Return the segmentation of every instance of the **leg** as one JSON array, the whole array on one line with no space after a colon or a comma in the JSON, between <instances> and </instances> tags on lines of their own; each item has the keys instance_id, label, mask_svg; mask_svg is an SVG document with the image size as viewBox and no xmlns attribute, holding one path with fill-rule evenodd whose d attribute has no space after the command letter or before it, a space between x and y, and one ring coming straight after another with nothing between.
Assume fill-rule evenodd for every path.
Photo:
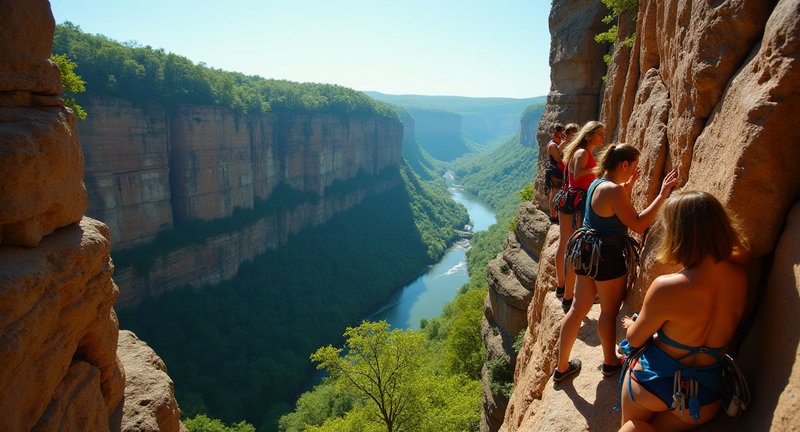
<instances>
[{"instance_id":1,"label":"leg","mask_svg":"<svg viewBox=\"0 0 800 432\"><path fill-rule=\"evenodd\" d=\"M565 286L565 277L564 273L565 267L565 257L564 257L567 241L574 231L572 228L571 215L558 212L559 222L559 227L560 235L558 248L556 254L556 274L558 286ZM565 294L566 298L572 299L573 295L572 286L569 286L567 295Z\"/></svg>"},{"instance_id":2,"label":"leg","mask_svg":"<svg viewBox=\"0 0 800 432\"><path fill-rule=\"evenodd\" d=\"M659 431L682 431L694 429L700 425L709 421L715 417L721 406L721 402L716 402L701 407L700 412L700 418L697 422L685 412L682 419L676 411L666 411L658 413L652 418L652 425Z\"/></svg>"},{"instance_id":3,"label":"leg","mask_svg":"<svg viewBox=\"0 0 800 432\"><path fill-rule=\"evenodd\" d=\"M618 432L659 432L656 428L646 422L638 420L632 420L627 422L620 428Z\"/></svg>"},{"instance_id":4,"label":"leg","mask_svg":"<svg viewBox=\"0 0 800 432\"><path fill-rule=\"evenodd\" d=\"M596 290L592 279L579 276L576 288L576 294L574 303L563 319L560 332L557 370L562 373L568 369L569 356L578 334L583 319L591 308Z\"/></svg>"},{"instance_id":5,"label":"leg","mask_svg":"<svg viewBox=\"0 0 800 432\"><path fill-rule=\"evenodd\" d=\"M625 424L631 420L649 422L657 412L665 411L669 408L658 397L640 386L635 380L631 380L630 371L628 371L623 379L621 391L621 408L622 414L620 423ZM631 399L631 392L636 400ZM642 368L637 365L637 370Z\"/></svg>"},{"instance_id":6,"label":"leg","mask_svg":"<svg viewBox=\"0 0 800 432\"><path fill-rule=\"evenodd\" d=\"M617 316L624 299L627 275L615 279L595 282L599 295L601 307L601 312L598 321L597 329L603 350L604 363L608 365L614 365L619 362L616 352L616 330Z\"/></svg>"},{"instance_id":7,"label":"leg","mask_svg":"<svg viewBox=\"0 0 800 432\"><path fill-rule=\"evenodd\" d=\"M551 217L556 216L557 216L557 212L554 209L553 205L553 201L555 194L558 190L554 188L551 188L550 190L548 203L550 212L549 214Z\"/></svg>"}]
</instances>

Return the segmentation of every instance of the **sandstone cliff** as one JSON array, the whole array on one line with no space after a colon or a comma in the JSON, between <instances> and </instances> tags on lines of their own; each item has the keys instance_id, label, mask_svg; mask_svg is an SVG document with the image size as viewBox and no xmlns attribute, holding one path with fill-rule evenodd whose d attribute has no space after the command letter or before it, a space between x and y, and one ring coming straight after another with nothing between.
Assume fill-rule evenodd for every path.
<instances>
[{"instance_id":1,"label":"sandstone cliff","mask_svg":"<svg viewBox=\"0 0 800 432\"><path fill-rule=\"evenodd\" d=\"M547 97L547 104L538 125L522 123L520 140L523 144L533 146L537 142L547 143L551 136L550 130L553 124L559 122L563 124L573 122L581 124L597 118L602 90L602 77L606 69L602 56L605 50L593 40L593 36L605 30L605 25L601 21L608 11L599 0L578 0L569 2L553 1L550 13L549 24L551 35L550 61L551 71L551 89ZM546 207L547 203L540 198L549 196L543 190L545 165L547 161L546 148L540 148L535 183L539 192L539 204Z\"/></svg>"},{"instance_id":2,"label":"sandstone cliff","mask_svg":"<svg viewBox=\"0 0 800 432\"><path fill-rule=\"evenodd\" d=\"M0 9L0 45L4 58L0 71L0 166L4 167L0 181L0 316L0 384L3 390L0 400L0 430L9 431L93 430L182 431L169 377L164 373L156 377L135 359L127 360L117 349L126 350L129 344L119 339L118 324L113 305L119 291L111 278L113 267L109 258L110 246L108 229L102 223L82 216L86 206L86 193L82 183L83 165L73 113L65 108L59 98L60 80L57 68L49 61L53 38L54 22L47 0L9 0ZM131 405L138 397L151 397L127 384L143 379L154 381L168 389L157 402L135 408L143 419L157 417L164 420L153 426L131 426ZM175 414L167 418L159 414L168 405Z\"/></svg>"},{"instance_id":3,"label":"sandstone cliff","mask_svg":"<svg viewBox=\"0 0 800 432\"><path fill-rule=\"evenodd\" d=\"M115 250L152 241L158 233L190 220L210 220L231 217L235 208L252 209L256 200L267 201L276 185L284 183L299 191L320 195L337 180L347 180L359 174L377 175L386 168L399 166L402 128L397 120L373 117L340 117L331 115L279 114L244 115L224 107L184 106L168 109L157 104L141 105L115 98L90 98L86 104L91 116L78 126L86 162L85 180L89 196L88 214L106 222L111 229Z\"/></svg>"},{"instance_id":4,"label":"sandstone cliff","mask_svg":"<svg viewBox=\"0 0 800 432\"><path fill-rule=\"evenodd\" d=\"M800 62L800 0L715 2L646 0L639 2L638 15L621 19L620 37L629 34L635 21L636 42L630 50L617 45L604 94L587 105L603 100L602 110L584 112L590 117L597 116L609 126L608 137L633 144L642 151L640 163L644 174L634 189L634 204L640 209L654 197L663 174L674 166L679 170L682 188L711 191L740 219L753 251L748 270L752 296L737 360L750 381L754 396L753 404L742 419L734 424L717 418L703 430L800 430L798 387L800 379L794 370L800 351L796 332L800 285L798 240L800 184L800 172L788 168L800 163L800 157L785 130L800 113ZM556 227L536 229L546 236L527 314L527 329L516 361L515 384L500 431L530 431L617 430L619 415L610 411L616 402L617 388L615 380L603 380L594 367L602 362L593 309L582 329L572 355L582 359L585 367L574 381L555 387L550 379L554 365L561 311L551 291L555 288L553 263L558 234ZM635 289L628 293L623 313L638 310L649 283L658 275L676 268L655 264L651 251L660 234L655 230L644 237L643 258ZM573 105L551 106L540 124L540 132L547 131L554 121L566 122L581 117ZM584 41L574 41L575 31L569 35L553 33L553 52L570 40L569 46L579 46L594 34L583 34ZM530 279L529 271L519 272L510 265L511 277L494 295ZM593 74L573 74L571 87L599 85ZM571 2L555 0L551 17L551 26ZM554 75L551 96L556 96L565 74ZM587 17L576 28L588 28L594 17ZM547 139L543 133L538 142L543 152ZM514 249L510 240L503 256ZM554 97L549 102L554 105L560 101ZM535 258L537 250L527 252Z\"/></svg>"},{"instance_id":5,"label":"sandstone cliff","mask_svg":"<svg viewBox=\"0 0 800 432\"><path fill-rule=\"evenodd\" d=\"M151 243L162 233L196 220L224 220L233 216L236 209L252 209L260 202L268 202L277 186L283 184L297 191L318 196L316 203L302 205L268 217L233 232L204 239L200 243L156 253L155 263L143 272L128 265L118 267L116 279L121 289L118 307L134 306L147 297L189 284L198 287L227 280L235 276L239 265L270 248L275 248L305 227L321 224L362 201L368 194L381 192L399 183L399 177L377 181L339 196L329 197L324 193L336 183L358 178L374 178L399 166L403 130L399 121L380 117L295 114L288 113L247 115L222 107L184 105L169 109L157 104L142 105L115 98L90 98L86 107L91 114L79 127L86 164L85 182L89 197L88 214L109 224L115 251Z\"/></svg>"}]
</instances>

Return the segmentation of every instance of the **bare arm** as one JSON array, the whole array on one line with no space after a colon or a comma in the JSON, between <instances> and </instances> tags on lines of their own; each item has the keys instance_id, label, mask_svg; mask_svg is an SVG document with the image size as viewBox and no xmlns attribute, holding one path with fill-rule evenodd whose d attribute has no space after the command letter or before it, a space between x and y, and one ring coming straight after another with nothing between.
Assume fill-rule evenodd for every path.
<instances>
[{"instance_id":1,"label":"bare arm","mask_svg":"<svg viewBox=\"0 0 800 432\"><path fill-rule=\"evenodd\" d=\"M677 183L677 172L673 169L665 177L662 183L661 191L649 206L640 213L637 213L630 199L631 181L624 183L622 188L614 188L610 194L610 203L614 212L620 220L630 229L640 234L652 224L656 217L659 208L670 194L672 189ZM633 179L638 176L634 173Z\"/></svg>"},{"instance_id":2,"label":"bare arm","mask_svg":"<svg viewBox=\"0 0 800 432\"><path fill-rule=\"evenodd\" d=\"M584 149L577 149L572 157L573 163L572 170L574 178L576 179L588 174L594 175L591 168L585 168L588 164L589 158L589 153Z\"/></svg>"},{"instance_id":3,"label":"bare arm","mask_svg":"<svg viewBox=\"0 0 800 432\"><path fill-rule=\"evenodd\" d=\"M558 145L552 141L548 144L547 151L548 155L552 156L557 162L562 162L562 155Z\"/></svg>"},{"instance_id":4,"label":"bare arm","mask_svg":"<svg viewBox=\"0 0 800 432\"><path fill-rule=\"evenodd\" d=\"M622 318L622 323L626 330L626 337L630 345L636 347L644 345L650 338L655 333L660 329L667 320L670 314L668 306L672 303L668 300L670 283L669 276L662 276L653 281L646 294L641 310L638 315L638 318L634 321L628 317Z\"/></svg>"}]
</instances>

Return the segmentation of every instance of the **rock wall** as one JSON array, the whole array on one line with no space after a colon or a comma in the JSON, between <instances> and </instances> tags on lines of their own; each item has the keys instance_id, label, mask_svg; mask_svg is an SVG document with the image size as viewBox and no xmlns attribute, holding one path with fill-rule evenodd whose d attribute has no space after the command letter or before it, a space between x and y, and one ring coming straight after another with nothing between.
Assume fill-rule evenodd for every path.
<instances>
[{"instance_id":1,"label":"rock wall","mask_svg":"<svg viewBox=\"0 0 800 432\"><path fill-rule=\"evenodd\" d=\"M0 402L0 431L94 430L182 431L177 406L171 390L163 394L162 400L141 409L142 416L151 416L166 402L176 414L154 428L125 428L130 416L123 413L134 399L135 391L128 396L126 383L144 376L118 355L118 323L112 306L119 292L111 277L109 230L102 223L82 216L86 206L86 193L82 183L83 165L73 113L64 107L59 97L60 79L58 70L50 60L54 22L47 0L8 0L0 8L0 45L4 58L0 68L0 166L4 167L0 181L0 298ZM163 384L170 381L165 374L155 379Z\"/></svg>"},{"instance_id":2,"label":"rock wall","mask_svg":"<svg viewBox=\"0 0 800 432\"><path fill-rule=\"evenodd\" d=\"M792 330L796 325L800 286L797 246L800 173L790 168L800 163L800 156L785 129L800 115L800 0L769 1L745 0L727 2L643 0L636 15L636 41L631 50L616 49L603 99L601 120L609 126L609 137L632 144L642 151L640 162L643 174L633 191L634 205L641 210L656 194L664 172L677 167L682 188L710 191L738 217L752 248L748 271L751 293L749 312L741 329L743 338L737 358L752 387L755 402L740 421L732 423L718 419L703 428L709 431L800 430L798 392L800 381L793 371L800 355L800 342ZM617 383L602 379L592 366L602 362L591 311L572 354L584 361L584 370L570 385L554 386L549 378L555 364L555 351L562 314L551 291L556 287L553 264L558 232L554 226L548 231L527 316L528 326L516 364L514 389L500 431L528 431L617 430L619 415L608 415L617 391ZM644 238L643 259L635 287L626 297L623 314L638 310L650 282L658 275L677 269L654 263L652 251L661 234L655 229ZM558 9L570 2L555 0L550 22ZM564 43L553 33L553 47ZM543 136L538 140L542 152L547 141ZM620 37L629 34L630 27L620 29ZM528 276L514 274L516 280L526 280ZM591 76L575 76L587 82Z\"/></svg>"},{"instance_id":3,"label":"rock wall","mask_svg":"<svg viewBox=\"0 0 800 432\"><path fill-rule=\"evenodd\" d=\"M210 220L231 217L235 208L252 209L256 200L267 200L280 182L300 191L321 195L336 180L347 180L361 173L374 176L387 167L399 165L402 127L398 121L375 117L287 114L244 115L222 107L198 106L180 106L169 110L157 104L141 106L115 98L90 98L86 106L91 115L79 127L86 163L85 181L89 195L88 214L107 223L111 229L115 250L149 242L159 233L183 222L197 219Z\"/></svg>"},{"instance_id":4,"label":"rock wall","mask_svg":"<svg viewBox=\"0 0 800 432\"><path fill-rule=\"evenodd\" d=\"M594 41L594 36L605 30L606 25L600 20L609 12L599 0L575 0L569 2L554 0L550 11L549 24L551 36L550 63L551 89L547 97L547 104L538 125L521 123L521 142L527 143L534 138L539 142L548 142L551 136L550 130L555 123L566 124L572 122L582 124L590 120L597 120L600 109L603 83L602 78L606 70L606 66L602 58L606 48ZM540 148L535 182L538 192L536 201L546 209L548 193L544 189L544 172L547 159L546 148Z\"/></svg>"},{"instance_id":5,"label":"rock wall","mask_svg":"<svg viewBox=\"0 0 800 432\"><path fill-rule=\"evenodd\" d=\"M91 98L88 102L89 119L79 125L86 163L85 181L89 197L88 214L109 224L116 251L153 242L158 234L194 220L223 220L231 217L236 209L253 209L257 202L267 201L280 183L302 192L309 192L319 197L317 204L307 204L268 217L233 233L215 236L203 242L160 254L154 265L144 273L129 266L117 268L116 279L121 291L117 307L134 306L147 297L189 284L198 287L227 280L235 276L239 265L270 248L276 248L303 228L323 223L335 215L354 206L370 194L385 191L400 181L382 181L336 197L325 196L325 191L337 181L344 181L362 175L375 176L390 168L399 166L403 131L400 121L378 117L293 114L244 115L222 107L184 105L169 110L157 104L138 105L116 98Z\"/></svg>"}]
</instances>

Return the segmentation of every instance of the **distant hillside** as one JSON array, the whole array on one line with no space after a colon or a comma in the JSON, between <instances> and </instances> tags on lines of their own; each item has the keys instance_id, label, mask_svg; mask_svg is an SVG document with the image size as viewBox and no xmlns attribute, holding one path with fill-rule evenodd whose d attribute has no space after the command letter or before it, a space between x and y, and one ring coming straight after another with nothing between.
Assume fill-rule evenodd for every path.
<instances>
[{"instance_id":1,"label":"distant hillside","mask_svg":"<svg viewBox=\"0 0 800 432\"><path fill-rule=\"evenodd\" d=\"M520 99L508 98L476 98L456 96L393 95L376 92L363 92L375 99L405 108L434 109L448 111L461 115L464 137L480 146L489 146L503 142L518 132L520 118L524 110L531 105L539 105L543 107L546 102L546 96Z\"/></svg>"}]
</instances>

